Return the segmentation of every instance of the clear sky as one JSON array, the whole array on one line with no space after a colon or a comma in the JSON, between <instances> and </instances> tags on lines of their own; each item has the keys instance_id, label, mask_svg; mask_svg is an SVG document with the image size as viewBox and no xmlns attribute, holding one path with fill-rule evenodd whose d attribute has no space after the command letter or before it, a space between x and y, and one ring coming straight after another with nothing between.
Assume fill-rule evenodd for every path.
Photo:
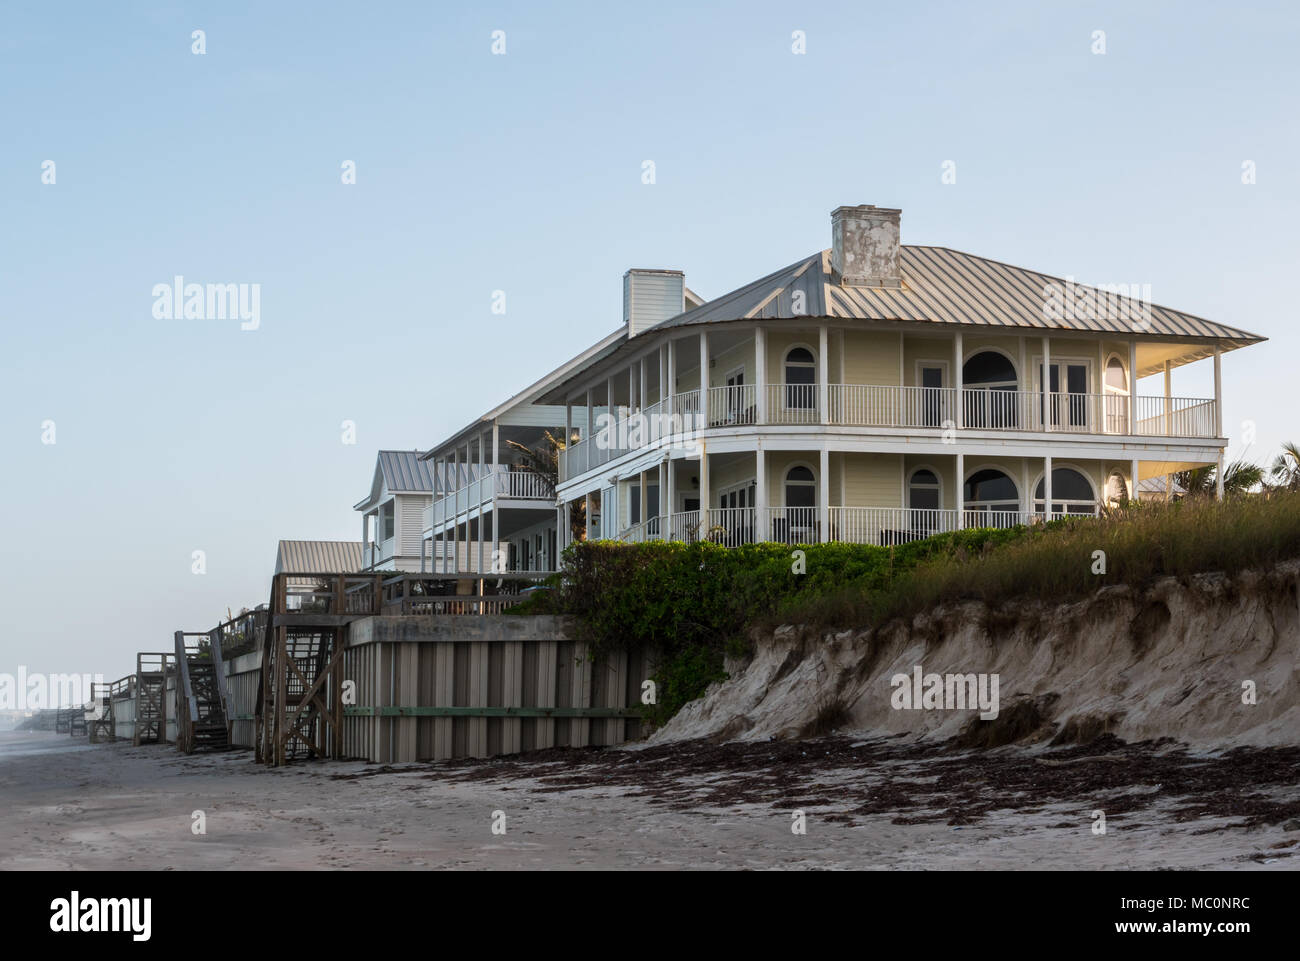
<instances>
[{"instance_id":1,"label":"clear sky","mask_svg":"<svg viewBox=\"0 0 1300 961\"><path fill-rule=\"evenodd\" d=\"M170 650L172 631L210 629L228 609L265 601L278 538L359 539L360 521L350 507L367 493L377 449L427 447L618 326L622 275L629 266L681 268L697 293L714 297L830 244L829 211L845 203L902 207L903 242L944 245L1090 283L1150 283L1154 301L1267 335L1271 343L1225 357L1226 425L1240 454L1243 421L1255 421L1260 459L1300 433L1295 417L1295 271L1300 242L1297 10L1295 3L518 3L7 3L0 7L0 386L5 534L0 560L0 671L91 671L115 678L133 670L135 650ZM242 331L237 320L156 320L152 288L179 275L192 282L261 284L260 328ZM1175 373L1175 392L1204 397L1211 389L1208 362ZM492 291L506 291L506 314L491 313ZM342 421L356 422L357 444L342 444ZM206 574L192 574L192 551L206 552ZM356 184L341 183L344 161L356 162ZM491 52L495 30L505 31L505 56ZM642 183L643 161L655 162L655 184ZM793 31L804 31L807 53L793 53ZM194 54L192 31L204 30L205 54ZM941 182L944 162L955 163L956 183ZM42 183L44 161L54 161L55 183Z\"/></svg>"}]
</instances>

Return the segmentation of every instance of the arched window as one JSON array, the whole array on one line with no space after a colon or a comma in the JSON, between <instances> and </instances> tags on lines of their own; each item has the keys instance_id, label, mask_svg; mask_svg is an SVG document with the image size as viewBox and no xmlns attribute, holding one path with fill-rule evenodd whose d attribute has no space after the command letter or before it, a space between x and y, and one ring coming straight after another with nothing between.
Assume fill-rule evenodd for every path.
<instances>
[{"instance_id":1,"label":"arched window","mask_svg":"<svg viewBox=\"0 0 1300 961\"><path fill-rule=\"evenodd\" d=\"M1052 475L1052 514L1096 514L1098 506L1096 496L1091 483L1083 474L1071 468L1053 468ZM1035 510L1039 512L1044 511L1045 485L1044 480L1040 479L1035 490Z\"/></svg>"},{"instance_id":2,"label":"arched window","mask_svg":"<svg viewBox=\"0 0 1300 961\"><path fill-rule=\"evenodd\" d=\"M784 366L786 389L786 408L798 410L814 410L816 406L816 361L811 351L803 347L793 347L786 354Z\"/></svg>"},{"instance_id":3,"label":"arched window","mask_svg":"<svg viewBox=\"0 0 1300 961\"><path fill-rule=\"evenodd\" d=\"M1020 500L1018 490L1013 480L1000 469L982 469L972 474L966 481L963 488L966 515L963 521L966 526L1009 527L1019 523Z\"/></svg>"},{"instance_id":4,"label":"arched window","mask_svg":"<svg viewBox=\"0 0 1300 961\"><path fill-rule=\"evenodd\" d=\"M963 397L965 426L998 429L1019 427L1018 409L1014 392L1018 385L1015 367L1006 356L996 351L982 351L970 357L963 365L963 386L967 391Z\"/></svg>"},{"instance_id":5,"label":"arched window","mask_svg":"<svg viewBox=\"0 0 1300 961\"><path fill-rule=\"evenodd\" d=\"M816 508L816 500L817 486L813 472L808 467L797 465L790 468L786 475L785 486L785 503L787 508Z\"/></svg>"},{"instance_id":6,"label":"arched window","mask_svg":"<svg viewBox=\"0 0 1300 961\"><path fill-rule=\"evenodd\" d=\"M940 506L940 487L938 478L934 472L928 469L919 469L913 473L909 481L909 506L915 510L937 510Z\"/></svg>"}]
</instances>

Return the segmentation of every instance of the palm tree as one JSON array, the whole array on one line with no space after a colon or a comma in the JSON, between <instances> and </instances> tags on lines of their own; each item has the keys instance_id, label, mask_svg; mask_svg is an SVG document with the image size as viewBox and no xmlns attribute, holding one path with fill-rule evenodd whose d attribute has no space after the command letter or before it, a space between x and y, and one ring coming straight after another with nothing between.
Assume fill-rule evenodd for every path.
<instances>
[{"instance_id":1,"label":"palm tree","mask_svg":"<svg viewBox=\"0 0 1300 961\"><path fill-rule=\"evenodd\" d=\"M1225 467L1223 478L1224 495L1228 496L1247 493L1265 480L1265 468L1247 461L1238 459ZM1174 474L1176 483L1184 488L1188 497L1204 497L1215 496L1217 489L1216 467L1204 466Z\"/></svg>"},{"instance_id":2,"label":"palm tree","mask_svg":"<svg viewBox=\"0 0 1300 961\"><path fill-rule=\"evenodd\" d=\"M1282 451L1275 459L1269 470L1269 474L1273 481L1272 486L1277 489L1292 491L1300 490L1300 446L1293 442L1287 442L1282 445Z\"/></svg>"},{"instance_id":3,"label":"palm tree","mask_svg":"<svg viewBox=\"0 0 1300 961\"><path fill-rule=\"evenodd\" d=\"M506 444L520 454L517 466L523 471L541 477L549 495L554 496L558 485L559 463L559 451L566 449L566 443L548 430L543 435L544 444L538 447L530 447L512 440L507 440ZM584 540L586 532L586 503L584 499L570 505L569 518L572 540Z\"/></svg>"}]
</instances>

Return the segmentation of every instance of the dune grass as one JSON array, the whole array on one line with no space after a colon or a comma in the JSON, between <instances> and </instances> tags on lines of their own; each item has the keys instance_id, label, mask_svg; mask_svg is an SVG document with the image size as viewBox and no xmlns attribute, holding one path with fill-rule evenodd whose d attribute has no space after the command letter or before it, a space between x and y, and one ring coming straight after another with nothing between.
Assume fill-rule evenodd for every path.
<instances>
[{"instance_id":1,"label":"dune grass","mask_svg":"<svg viewBox=\"0 0 1300 961\"><path fill-rule=\"evenodd\" d=\"M902 572L887 585L870 589L853 584L818 596L799 596L779 610L780 620L823 628L865 628L919 613L942 603L978 599L994 606L1020 597L1064 601L1082 598L1108 584L1142 585L1159 576L1185 576L1206 572L1236 573L1300 556L1300 493L1274 493L1269 496L1238 497L1221 502L1205 498L1134 505L1096 517L1073 518L1023 530L1022 535L974 554L959 550L937 554Z\"/></svg>"}]
</instances>

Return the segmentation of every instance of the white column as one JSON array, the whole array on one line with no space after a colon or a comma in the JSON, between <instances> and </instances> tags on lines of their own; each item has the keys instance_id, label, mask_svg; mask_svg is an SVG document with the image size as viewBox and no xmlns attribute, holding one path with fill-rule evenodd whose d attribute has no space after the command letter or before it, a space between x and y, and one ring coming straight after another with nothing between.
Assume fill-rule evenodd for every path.
<instances>
[{"instance_id":1,"label":"white column","mask_svg":"<svg viewBox=\"0 0 1300 961\"><path fill-rule=\"evenodd\" d=\"M677 376L675 343L670 337L666 343L667 361L667 379L665 387L668 404L667 409L669 413L673 413L674 402L672 398L676 391L676 382Z\"/></svg>"},{"instance_id":2,"label":"white column","mask_svg":"<svg viewBox=\"0 0 1300 961\"><path fill-rule=\"evenodd\" d=\"M666 528L666 516L667 512L665 508L668 485L668 464L666 460L660 462L658 470L659 483L658 488L657 523L659 539L666 539L668 532Z\"/></svg>"},{"instance_id":3,"label":"white column","mask_svg":"<svg viewBox=\"0 0 1300 961\"><path fill-rule=\"evenodd\" d=\"M1224 451L1220 449L1217 457L1216 476L1216 498L1221 501L1224 499Z\"/></svg>"},{"instance_id":4,"label":"white column","mask_svg":"<svg viewBox=\"0 0 1300 961\"><path fill-rule=\"evenodd\" d=\"M710 414L709 409L709 388L710 384L709 357L709 347L707 329L702 327L699 337L700 389L699 407L700 417L699 426L708 427ZM702 510L707 506L702 503Z\"/></svg>"},{"instance_id":5,"label":"white column","mask_svg":"<svg viewBox=\"0 0 1300 961\"><path fill-rule=\"evenodd\" d=\"M644 525L648 518L648 508L646 471L642 470L639 475L640 496L639 523Z\"/></svg>"},{"instance_id":6,"label":"white column","mask_svg":"<svg viewBox=\"0 0 1300 961\"><path fill-rule=\"evenodd\" d=\"M1044 520L1050 519L1052 508L1052 459L1049 455L1044 458Z\"/></svg>"},{"instance_id":7,"label":"white column","mask_svg":"<svg viewBox=\"0 0 1300 961\"><path fill-rule=\"evenodd\" d=\"M965 509L964 494L964 454L958 452L955 456L955 494L956 522L955 529L962 529L966 526L964 514Z\"/></svg>"},{"instance_id":8,"label":"white column","mask_svg":"<svg viewBox=\"0 0 1300 961\"><path fill-rule=\"evenodd\" d=\"M666 476L666 487L660 492L664 499L664 503L661 507L661 512L666 518L675 512L676 499L675 482L675 473L670 459L665 462ZM663 531L663 536L668 537L671 533L671 527Z\"/></svg>"},{"instance_id":9,"label":"white column","mask_svg":"<svg viewBox=\"0 0 1300 961\"><path fill-rule=\"evenodd\" d=\"M964 405L963 336L960 330L954 334L954 355L953 359L954 369L953 382L955 387L956 407L955 419L956 428L964 428Z\"/></svg>"},{"instance_id":10,"label":"white column","mask_svg":"<svg viewBox=\"0 0 1300 961\"><path fill-rule=\"evenodd\" d=\"M1216 346L1214 350L1213 359L1216 427L1216 437L1224 437L1224 420L1222 390L1221 350Z\"/></svg>"},{"instance_id":11,"label":"white column","mask_svg":"<svg viewBox=\"0 0 1300 961\"><path fill-rule=\"evenodd\" d=\"M639 399L638 410L643 411L648 405L648 393L646 379L646 358L643 354L638 363L638 377Z\"/></svg>"},{"instance_id":12,"label":"white column","mask_svg":"<svg viewBox=\"0 0 1300 961\"><path fill-rule=\"evenodd\" d=\"M752 380L755 386L757 423L761 425L768 423L767 408L767 372L766 329L760 326L755 328L755 369Z\"/></svg>"},{"instance_id":13,"label":"white column","mask_svg":"<svg viewBox=\"0 0 1300 961\"><path fill-rule=\"evenodd\" d=\"M1174 365L1166 359L1165 366L1165 436L1169 438L1174 432Z\"/></svg>"},{"instance_id":14,"label":"white column","mask_svg":"<svg viewBox=\"0 0 1300 961\"><path fill-rule=\"evenodd\" d=\"M710 526L709 521L709 511L711 507L710 488L710 476L709 457L705 442L701 441L699 445L700 453L700 471L699 476L700 508L701 512L700 521L702 531L707 532Z\"/></svg>"},{"instance_id":15,"label":"white column","mask_svg":"<svg viewBox=\"0 0 1300 961\"><path fill-rule=\"evenodd\" d=\"M593 422L593 397L591 388L587 388L585 398L586 412L584 433L582 438L584 454L584 464L583 471L588 470L592 467L594 462L592 456L594 427Z\"/></svg>"},{"instance_id":16,"label":"white column","mask_svg":"<svg viewBox=\"0 0 1300 961\"><path fill-rule=\"evenodd\" d=\"M1042 397L1043 429L1051 432L1054 407L1054 399L1051 394L1050 364L1050 339L1047 335L1042 337L1042 351L1043 355L1040 373Z\"/></svg>"},{"instance_id":17,"label":"white column","mask_svg":"<svg viewBox=\"0 0 1300 961\"><path fill-rule=\"evenodd\" d=\"M1139 493L1138 489L1139 479L1139 460L1136 458L1132 458L1130 468L1130 486L1129 495L1131 499L1135 501L1139 500Z\"/></svg>"},{"instance_id":18,"label":"white column","mask_svg":"<svg viewBox=\"0 0 1300 961\"><path fill-rule=\"evenodd\" d=\"M482 496L480 494L478 510L477 540L478 544L478 573L484 573L484 545L485 541L484 518L484 505ZM486 435L480 434L479 438L480 456L480 474L486 474ZM495 507L496 475L492 474L488 489L492 493L488 503L493 503L493 511L494 523L496 512Z\"/></svg>"},{"instance_id":19,"label":"white column","mask_svg":"<svg viewBox=\"0 0 1300 961\"><path fill-rule=\"evenodd\" d=\"M1132 435L1136 434L1137 375L1137 340L1131 340L1129 346L1129 390L1128 433Z\"/></svg>"},{"instance_id":20,"label":"white column","mask_svg":"<svg viewBox=\"0 0 1300 961\"><path fill-rule=\"evenodd\" d=\"M818 508L819 542L824 543L830 541L829 516L829 451L824 448L820 451L818 486Z\"/></svg>"},{"instance_id":21,"label":"white column","mask_svg":"<svg viewBox=\"0 0 1300 961\"><path fill-rule=\"evenodd\" d=\"M828 329L824 324L819 327L818 385L818 402L820 414L820 423L829 424L828 385L829 368L828 359Z\"/></svg>"},{"instance_id":22,"label":"white column","mask_svg":"<svg viewBox=\"0 0 1300 961\"><path fill-rule=\"evenodd\" d=\"M499 467L499 422L494 419L492 429L492 468L495 475ZM494 504L492 515L492 526L491 547L494 557L499 548L499 512Z\"/></svg>"},{"instance_id":23,"label":"white column","mask_svg":"<svg viewBox=\"0 0 1300 961\"><path fill-rule=\"evenodd\" d=\"M459 468L460 462L459 453L459 445L453 451L453 484L455 492L453 497L452 532L452 555L448 572L459 573L459 555L458 551L459 539L459 526L458 519L459 515L461 478Z\"/></svg>"}]
</instances>

